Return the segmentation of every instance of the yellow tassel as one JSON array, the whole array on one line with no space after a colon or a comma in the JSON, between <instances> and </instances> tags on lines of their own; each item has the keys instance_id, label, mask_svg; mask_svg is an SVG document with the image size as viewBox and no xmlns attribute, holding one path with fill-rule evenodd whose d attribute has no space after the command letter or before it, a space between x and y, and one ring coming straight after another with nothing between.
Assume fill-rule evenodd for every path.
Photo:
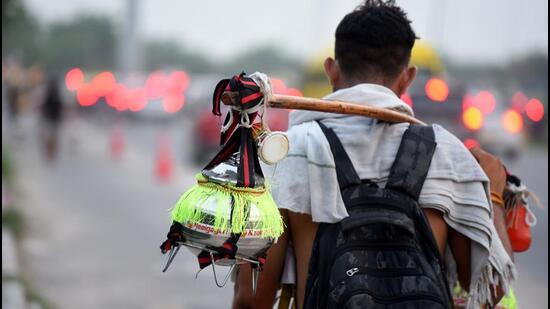
<instances>
[{"instance_id":1,"label":"yellow tassel","mask_svg":"<svg viewBox=\"0 0 550 309\"><path fill-rule=\"evenodd\" d=\"M272 238L277 238L282 234L284 229L283 222L277 207L269 191L266 187L253 188L243 188L209 182L200 174L197 176L198 184L189 189L178 201L172 211L172 220L182 224L191 223L203 223L208 214L204 213L202 205L215 199L215 210L214 219L211 223L215 231L225 233L230 231L234 233L241 233L246 229L259 230L261 237ZM251 205L255 205L260 213L260 219L250 226L249 217ZM229 215L231 215L231 222L229 222ZM232 210L232 214L228 213Z\"/></svg>"}]
</instances>

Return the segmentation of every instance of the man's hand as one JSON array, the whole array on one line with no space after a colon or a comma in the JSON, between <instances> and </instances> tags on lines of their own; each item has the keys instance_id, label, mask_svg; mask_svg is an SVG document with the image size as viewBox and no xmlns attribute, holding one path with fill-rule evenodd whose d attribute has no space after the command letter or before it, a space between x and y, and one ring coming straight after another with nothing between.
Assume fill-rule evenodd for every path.
<instances>
[{"instance_id":1,"label":"man's hand","mask_svg":"<svg viewBox=\"0 0 550 309\"><path fill-rule=\"evenodd\" d=\"M506 184L506 172L504 166L500 160L496 157L478 147L475 147L470 150L473 155L479 163L482 168L486 174L489 178L490 182L490 188L492 192L496 193L501 196L503 195Z\"/></svg>"}]
</instances>

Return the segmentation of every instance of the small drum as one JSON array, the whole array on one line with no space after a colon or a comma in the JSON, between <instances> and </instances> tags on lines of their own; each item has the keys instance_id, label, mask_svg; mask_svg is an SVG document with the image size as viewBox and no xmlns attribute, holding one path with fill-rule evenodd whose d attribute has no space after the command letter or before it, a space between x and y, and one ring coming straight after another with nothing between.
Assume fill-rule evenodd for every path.
<instances>
[{"instance_id":1,"label":"small drum","mask_svg":"<svg viewBox=\"0 0 550 309\"><path fill-rule=\"evenodd\" d=\"M289 141L285 133L281 132L271 132L265 131L259 136L257 140L258 148L258 154L260 159L265 163L269 165L276 164L287 156L289 149Z\"/></svg>"}]
</instances>

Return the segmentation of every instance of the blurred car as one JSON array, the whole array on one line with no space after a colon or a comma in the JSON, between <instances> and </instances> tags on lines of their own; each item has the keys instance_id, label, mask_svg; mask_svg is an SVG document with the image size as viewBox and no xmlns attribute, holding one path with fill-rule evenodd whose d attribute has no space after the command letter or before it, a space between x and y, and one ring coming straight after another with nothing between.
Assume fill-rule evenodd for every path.
<instances>
[{"instance_id":1,"label":"blurred car","mask_svg":"<svg viewBox=\"0 0 550 309\"><path fill-rule=\"evenodd\" d=\"M480 145L482 145L485 150L501 158L509 160L514 160L521 154L522 150L526 145L526 134L523 130L512 133L507 131L503 126L502 120L497 117L490 117L486 122L482 129L476 135Z\"/></svg>"},{"instance_id":2,"label":"blurred car","mask_svg":"<svg viewBox=\"0 0 550 309\"><path fill-rule=\"evenodd\" d=\"M411 86L408 91L402 98L408 105L412 107L417 118L430 123L436 123L441 125L451 132L460 137L464 136L467 132L461 124L461 120L463 109L462 103L465 92L464 87L459 83L454 83L445 78L432 75L432 72L420 67L417 78Z\"/></svg>"}]
</instances>

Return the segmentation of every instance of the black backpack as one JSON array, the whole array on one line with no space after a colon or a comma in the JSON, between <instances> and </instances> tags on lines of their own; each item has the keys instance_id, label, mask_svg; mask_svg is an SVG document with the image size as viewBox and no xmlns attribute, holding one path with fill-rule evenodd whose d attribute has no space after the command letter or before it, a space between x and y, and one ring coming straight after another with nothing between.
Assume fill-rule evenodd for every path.
<instances>
[{"instance_id":1,"label":"black backpack","mask_svg":"<svg viewBox=\"0 0 550 309\"><path fill-rule=\"evenodd\" d=\"M424 308L451 308L452 300L441 257L430 227L418 203L418 198L427 174L436 145L433 128L429 126L411 125L404 134L385 188L381 188L367 180L360 180L346 152L333 130L318 122L329 143L334 157L341 194L349 216L341 221L333 224L321 223L318 228L310 262L305 297L305 308Z\"/></svg>"}]
</instances>

